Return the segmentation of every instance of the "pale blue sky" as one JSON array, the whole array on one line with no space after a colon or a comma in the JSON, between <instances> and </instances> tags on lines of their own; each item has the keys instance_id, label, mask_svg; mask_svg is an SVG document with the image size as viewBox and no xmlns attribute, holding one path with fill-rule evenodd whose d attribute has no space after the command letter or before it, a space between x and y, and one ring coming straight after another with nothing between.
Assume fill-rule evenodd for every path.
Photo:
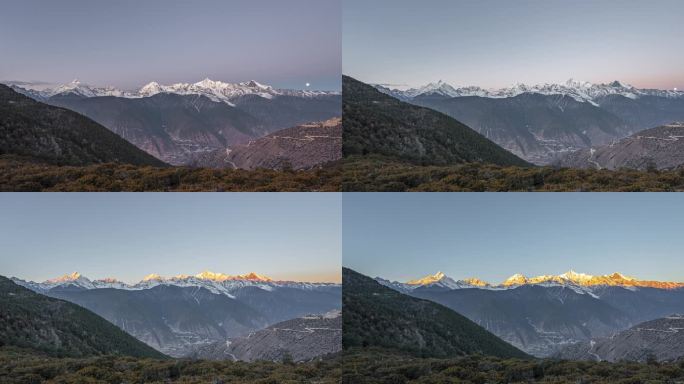
<instances>
[{"instance_id":1,"label":"pale blue sky","mask_svg":"<svg viewBox=\"0 0 684 384\"><path fill-rule=\"evenodd\" d=\"M253 271L277 279L315 281L340 281L341 265L341 195L336 193L144 193L41 193L0 194L0 274L38 281L77 271L91 278L114 277L135 283L151 272L167 276L182 274L196 274L206 269L231 274L241 274Z\"/></svg>"},{"instance_id":2,"label":"pale blue sky","mask_svg":"<svg viewBox=\"0 0 684 384\"><path fill-rule=\"evenodd\" d=\"M339 90L341 78L341 0L193 0L124 0L118 1L68 0L3 0L0 15L0 81L39 81L62 83L78 78L81 82L93 85L111 85L125 89L137 88L150 81L166 84L178 82L198 82L206 77L229 82L255 80L281 88L305 89L305 83L311 83L311 89Z\"/></svg>"},{"instance_id":3,"label":"pale blue sky","mask_svg":"<svg viewBox=\"0 0 684 384\"><path fill-rule=\"evenodd\" d=\"M421 85L441 79L455 85L477 85L496 88L510 86L519 82L530 84L564 82L570 78L595 82L607 82L618 80L641 87L684 89L684 51L681 47L684 1L678 0L515 0L374 0L345 0L343 12L343 72L364 82L416 85Z\"/></svg>"},{"instance_id":4,"label":"pale blue sky","mask_svg":"<svg viewBox=\"0 0 684 384\"><path fill-rule=\"evenodd\" d=\"M684 281L684 194L631 193L462 193L345 193L343 197L343 265L368 275L403 281L442 271L453 278L477 277L497 284L516 272L529 276L562 273L570 269L596 275L618 272L644 279Z\"/></svg>"}]
</instances>

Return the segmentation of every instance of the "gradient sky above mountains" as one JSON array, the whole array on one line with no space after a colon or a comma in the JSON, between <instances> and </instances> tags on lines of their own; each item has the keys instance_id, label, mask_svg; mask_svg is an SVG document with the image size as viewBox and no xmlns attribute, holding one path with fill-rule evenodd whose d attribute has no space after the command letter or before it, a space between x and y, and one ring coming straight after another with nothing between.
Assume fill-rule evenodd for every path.
<instances>
[{"instance_id":1,"label":"gradient sky above mountains","mask_svg":"<svg viewBox=\"0 0 684 384\"><path fill-rule=\"evenodd\" d=\"M364 82L416 86L441 79L455 86L478 85L487 88L507 87L516 84L561 83L571 78L598 83L618 80L643 88L684 89L684 51L681 47L684 2L679 0L659 0L649 1L633 0L611 1L581 0L574 1L556 0L421 0L345 0L343 12L343 72Z\"/></svg>"},{"instance_id":2,"label":"gradient sky above mountains","mask_svg":"<svg viewBox=\"0 0 684 384\"><path fill-rule=\"evenodd\" d=\"M0 16L0 81L41 81L55 83L67 83L77 78L83 83L100 86L110 85L125 89L137 88L152 80L164 84L179 82L198 82L206 77L229 82L255 80L281 88L304 89L306 82L311 83L311 89L339 90L341 81L341 0L202 0L192 1L170 0L133 0L111 1L71 0L58 1L44 0L3 0Z\"/></svg>"},{"instance_id":3,"label":"gradient sky above mountains","mask_svg":"<svg viewBox=\"0 0 684 384\"><path fill-rule=\"evenodd\" d=\"M534 194L528 193L410 193L402 194L360 193L343 195L343 265L370 276L405 281L441 271L455 279L477 277L492 283L499 283L515 273L521 273L529 277L544 274L559 274L570 270L597 275L618 272L645 280L684 281L682 254L684 247L684 195L679 194L575 193Z\"/></svg>"},{"instance_id":4,"label":"gradient sky above mountains","mask_svg":"<svg viewBox=\"0 0 684 384\"><path fill-rule=\"evenodd\" d=\"M341 194L284 193L174 194L157 193L145 194L97 194L93 193L37 194L6 194L0 201L0 274L38 281L77 271L91 279L115 277L128 282L137 282L150 272L166 276L198 273L206 269L229 274L241 274L253 271L280 280L340 282L341 276Z\"/></svg>"}]
</instances>

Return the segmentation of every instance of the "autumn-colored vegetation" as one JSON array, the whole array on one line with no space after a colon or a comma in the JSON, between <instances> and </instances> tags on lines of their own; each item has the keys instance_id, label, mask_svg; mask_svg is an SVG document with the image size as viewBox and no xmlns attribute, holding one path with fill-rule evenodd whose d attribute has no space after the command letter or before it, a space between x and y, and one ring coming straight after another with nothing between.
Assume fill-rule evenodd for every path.
<instances>
[{"instance_id":1,"label":"autumn-colored vegetation","mask_svg":"<svg viewBox=\"0 0 684 384\"><path fill-rule=\"evenodd\" d=\"M529 191L684 191L684 169L665 171L652 170L642 171L625 169L616 171L543 167L535 167L499 166L490 164L474 163L441 166L419 165L376 155L353 156L344 160L342 183L342 191Z\"/></svg>"},{"instance_id":2,"label":"autumn-colored vegetation","mask_svg":"<svg viewBox=\"0 0 684 384\"><path fill-rule=\"evenodd\" d=\"M413 357L406 353L377 349L355 349L346 351L343 357L343 384L447 384L451 383L466 384L522 383L575 384L669 384L684 382L684 362L666 363L646 363L624 362L615 363L601 362L554 360L545 359L533 360L507 359L478 355L473 355L446 359Z\"/></svg>"},{"instance_id":3,"label":"autumn-colored vegetation","mask_svg":"<svg viewBox=\"0 0 684 384\"><path fill-rule=\"evenodd\" d=\"M133 383L167 383L202 384L210 383L219 384L227 383L271 384L304 383L339 384L341 375L341 362L339 357L307 363L245 362L196 360L144 359L121 356L104 356L88 358L57 358L11 347L0 347L0 384L34 384L45 383L49 384L94 383L108 384Z\"/></svg>"},{"instance_id":4,"label":"autumn-colored vegetation","mask_svg":"<svg viewBox=\"0 0 684 384\"><path fill-rule=\"evenodd\" d=\"M81 166L60 166L11 155L1 155L0 160L0 191L227 191L340 191L341 171L339 164L332 164L321 168L303 171L258 169L250 171L246 170L179 167L157 167L110 163Z\"/></svg>"}]
</instances>

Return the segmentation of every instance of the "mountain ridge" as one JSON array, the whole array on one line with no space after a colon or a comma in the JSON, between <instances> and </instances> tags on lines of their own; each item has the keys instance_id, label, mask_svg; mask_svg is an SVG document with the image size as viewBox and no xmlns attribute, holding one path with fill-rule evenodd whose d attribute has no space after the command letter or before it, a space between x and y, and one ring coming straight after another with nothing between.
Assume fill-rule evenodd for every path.
<instances>
[{"instance_id":1,"label":"mountain ridge","mask_svg":"<svg viewBox=\"0 0 684 384\"><path fill-rule=\"evenodd\" d=\"M611 95L620 95L631 99L635 99L644 96L655 96L671 98L684 98L684 91L640 88L615 80L608 83L594 83L570 79L563 83L549 83L530 85L519 83L510 87L486 89L478 86L455 87L441 80L435 83L430 83L420 87L403 90L374 84L376 88L383 92L402 99L411 99L423 95L434 94L449 97L458 97L475 96L491 98L502 98L513 97L523 93L537 93L547 95L567 95L578 101L591 103L595 105L601 105L598 99Z\"/></svg>"},{"instance_id":2,"label":"mountain ridge","mask_svg":"<svg viewBox=\"0 0 684 384\"><path fill-rule=\"evenodd\" d=\"M440 112L427 108L407 103L382 93L371 86L347 76L343 76L343 156L364 155L382 155L422 165L439 165L475 162L490 163L507 166L529 166L530 164L494 143L464 124Z\"/></svg>"},{"instance_id":3,"label":"mountain ridge","mask_svg":"<svg viewBox=\"0 0 684 384\"><path fill-rule=\"evenodd\" d=\"M224 102L234 107L232 100L245 95L255 95L265 98L284 95L303 97L312 97L339 94L339 92L289 89L277 89L269 85L262 84L254 80L232 83L217 81L207 78L194 83L176 83L169 85L163 85L153 81L141 86L138 90L124 91L111 86L105 87L96 87L84 84L77 80L67 84L62 84L55 87L40 90L22 87L16 85L10 86L20 92L29 94L35 97L49 98L58 95L67 95L71 94L86 97L94 97L111 96L129 98L139 98L152 96L161 93L170 93L182 95L203 95L214 101Z\"/></svg>"},{"instance_id":4,"label":"mountain ridge","mask_svg":"<svg viewBox=\"0 0 684 384\"><path fill-rule=\"evenodd\" d=\"M386 285L396 287L404 287L408 289L424 286L437 285L448 288L475 287L479 288L500 289L517 286L549 283L566 284L573 284L585 287L600 286L643 287L665 289L674 289L684 287L684 282L655 281L651 280L642 280L627 276L617 272L604 275L593 275L578 273L571 269L564 273L557 275L542 275L530 277L517 273L498 284L491 284L477 278L471 278L456 280L441 272L421 278L408 281L404 283L377 278Z\"/></svg>"},{"instance_id":5,"label":"mountain ridge","mask_svg":"<svg viewBox=\"0 0 684 384\"><path fill-rule=\"evenodd\" d=\"M39 294L18 285L5 277L0 276L0 328L0 345L14 346L41 351L53 356L83 357L110 354L119 354L140 357L164 358L165 356L146 345L94 313L75 304Z\"/></svg>"},{"instance_id":6,"label":"mountain ridge","mask_svg":"<svg viewBox=\"0 0 684 384\"><path fill-rule=\"evenodd\" d=\"M0 154L10 154L28 157L57 165L87 165L111 162L164 167L168 165L144 152L118 135L85 116L71 110L42 103L16 92L7 86L0 84L0 129L3 133L0 137Z\"/></svg>"},{"instance_id":7,"label":"mountain ridge","mask_svg":"<svg viewBox=\"0 0 684 384\"><path fill-rule=\"evenodd\" d=\"M405 295L382 285L370 278L343 266L343 329L348 330L343 333L343 349L378 347L400 350L422 357L450 357L477 353L496 356L525 358L529 356L453 310L431 301Z\"/></svg>"}]
</instances>

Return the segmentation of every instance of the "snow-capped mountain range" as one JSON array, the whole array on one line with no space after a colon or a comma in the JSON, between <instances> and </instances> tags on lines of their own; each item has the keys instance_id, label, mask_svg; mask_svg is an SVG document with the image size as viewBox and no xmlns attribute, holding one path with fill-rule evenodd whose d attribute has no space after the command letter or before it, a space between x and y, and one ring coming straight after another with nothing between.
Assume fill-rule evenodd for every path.
<instances>
[{"instance_id":1,"label":"snow-capped mountain range","mask_svg":"<svg viewBox=\"0 0 684 384\"><path fill-rule=\"evenodd\" d=\"M517 84L511 87L498 89L485 89L477 86L455 87L441 80L421 87L405 89L391 88L381 85L374 85L379 91L402 100L409 100L422 95L438 95L452 98L454 97L475 96L491 98L504 98L513 97L525 93L534 93L548 95L565 95L581 102L587 102L599 106L598 99L610 95L620 95L632 99L636 99L643 96L654 96L670 98L677 98L684 97L684 92L678 90L640 89L633 86L616 81L598 84L571 79L563 84L555 84L549 83L534 85Z\"/></svg>"},{"instance_id":2,"label":"snow-capped mountain range","mask_svg":"<svg viewBox=\"0 0 684 384\"><path fill-rule=\"evenodd\" d=\"M156 82L150 82L139 89L126 91L111 87L97 87L84 84L77 80L53 88L41 89L32 89L13 85L12 88L33 98L46 99L58 95L76 95L84 97L92 97L111 96L129 98L139 98L152 96L161 93L169 93L183 95L203 95L216 102L224 102L233 106L232 101L242 96L254 95L269 99L279 96L312 97L327 95L340 94L335 92L307 90L277 89L253 80L239 83L227 83L207 78L195 83L179 83L168 85L163 85Z\"/></svg>"},{"instance_id":3,"label":"snow-capped mountain range","mask_svg":"<svg viewBox=\"0 0 684 384\"><path fill-rule=\"evenodd\" d=\"M593 287L614 286L635 289L640 287L664 289L674 289L684 287L684 282L666 282L639 280L635 278L626 276L618 272L608 275L592 275L576 272L571 270L565 273L557 275L542 275L529 278L521 274L515 274L499 284L491 284L476 278L456 280L447 276L441 272L404 283L395 281L391 281L376 277L377 282L401 292L409 292L421 287L430 287L441 288L450 290L459 289L475 288L493 290L501 290L510 289L525 285L562 286L570 287L579 293L587 293L592 294Z\"/></svg>"},{"instance_id":4,"label":"snow-capped mountain range","mask_svg":"<svg viewBox=\"0 0 684 384\"><path fill-rule=\"evenodd\" d=\"M16 283L37 292L46 292L55 288L71 288L90 289L111 288L129 290L137 290L148 289L161 285L169 285L183 287L202 287L216 294L224 294L234 299L233 292L245 287L254 287L269 291L283 287L309 290L327 287L339 286L339 284L331 283L320 283L285 281L276 281L270 278L253 272L242 275L230 275L205 271L195 275L179 275L167 278L156 274L148 275L139 282L134 284L128 284L113 278L108 278L92 280L76 272L42 282L26 281L15 277L11 279Z\"/></svg>"}]
</instances>

